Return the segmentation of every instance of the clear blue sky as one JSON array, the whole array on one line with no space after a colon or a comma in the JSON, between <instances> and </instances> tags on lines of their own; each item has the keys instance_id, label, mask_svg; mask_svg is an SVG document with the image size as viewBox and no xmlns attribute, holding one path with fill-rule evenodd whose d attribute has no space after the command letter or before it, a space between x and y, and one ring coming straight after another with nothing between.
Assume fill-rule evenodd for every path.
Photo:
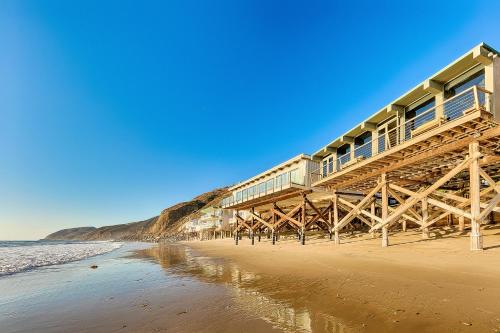
<instances>
[{"instance_id":1,"label":"clear blue sky","mask_svg":"<svg viewBox=\"0 0 500 333\"><path fill-rule=\"evenodd\" d=\"M302 152L312 153L483 40L500 49L500 1L419 1L403 4L399 1L354 2L316 1L90 1L2 1L0 5L0 239L35 239L61 228L92 225L99 226L133 221L152 217L173 203L190 199L197 194L242 180Z\"/></svg>"}]
</instances>

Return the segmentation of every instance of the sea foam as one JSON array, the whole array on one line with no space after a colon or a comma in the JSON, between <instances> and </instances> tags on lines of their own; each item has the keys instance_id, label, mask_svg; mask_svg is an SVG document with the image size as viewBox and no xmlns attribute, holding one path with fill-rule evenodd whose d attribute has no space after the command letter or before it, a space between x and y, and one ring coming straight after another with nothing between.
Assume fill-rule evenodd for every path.
<instances>
[{"instance_id":1,"label":"sea foam","mask_svg":"<svg viewBox=\"0 0 500 333\"><path fill-rule=\"evenodd\" d=\"M25 246L0 246L0 276L7 275L33 269L39 267L60 264L84 259L90 257L110 252L122 246L124 243L103 241L95 242L61 243L39 243L35 241L33 245Z\"/></svg>"}]
</instances>

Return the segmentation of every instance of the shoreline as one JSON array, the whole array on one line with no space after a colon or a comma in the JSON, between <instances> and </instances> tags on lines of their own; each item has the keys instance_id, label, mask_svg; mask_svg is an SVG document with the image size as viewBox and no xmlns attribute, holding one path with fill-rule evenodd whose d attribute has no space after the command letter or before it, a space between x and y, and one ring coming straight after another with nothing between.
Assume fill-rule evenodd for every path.
<instances>
[{"instance_id":1,"label":"shoreline","mask_svg":"<svg viewBox=\"0 0 500 333\"><path fill-rule=\"evenodd\" d=\"M380 238L374 239L366 235L361 235L343 238L341 245L337 246L327 239L310 238L305 246L301 246L296 239L282 240L274 246L264 237L253 246L245 236L237 247L232 239L182 243L208 256L227 259L239 266L267 278L302 282L295 285L296 290L288 290L289 298L303 298L304 293L309 295L302 300L306 307L316 308L320 307L331 308L336 316L368 331L424 331L495 332L500 331L500 264L500 231L495 225L483 231L487 250L471 254L468 248L469 238L465 232L460 233L454 229L433 230L434 239L422 240L420 232L412 231L391 234L391 247L380 248Z\"/></svg>"}]
</instances>

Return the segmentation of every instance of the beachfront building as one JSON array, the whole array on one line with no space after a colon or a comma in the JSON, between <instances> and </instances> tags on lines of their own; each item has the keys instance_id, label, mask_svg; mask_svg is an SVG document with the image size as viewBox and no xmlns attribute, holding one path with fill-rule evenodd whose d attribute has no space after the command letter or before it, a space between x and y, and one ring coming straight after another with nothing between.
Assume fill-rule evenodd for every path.
<instances>
[{"instance_id":1,"label":"beachfront building","mask_svg":"<svg viewBox=\"0 0 500 333\"><path fill-rule=\"evenodd\" d=\"M251 211L251 220L239 219L237 230L247 229L253 232L263 229L276 230L282 223L298 230L304 242L305 232L312 226L323 226L330 234L335 233L335 242L340 243L339 232L357 219L365 224L373 235L381 229L383 247L389 245L389 229L399 225L405 230L407 222L421 229L423 237L429 238L429 228L445 221L458 220L459 229L463 230L466 223L471 225L471 250L483 249L480 226L491 218L492 214L499 212L500 192L500 62L499 53L489 46L482 43L387 105L310 156L299 155L310 166L317 166L313 171L306 166L300 176L300 184L294 184L289 174L286 184L290 189L283 190L283 181L276 182L283 166L276 167L232 188L232 196L226 199L224 206L234 209ZM277 202L282 200L303 202L276 210ZM316 190L322 194L313 205L307 196ZM256 212L271 213L265 216Z\"/></svg>"},{"instance_id":2,"label":"beachfront building","mask_svg":"<svg viewBox=\"0 0 500 333\"><path fill-rule=\"evenodd\" d=\"M194 217L184 224L183 229L183 233L191 238L205 239L209 239L230 237L234 228L235 222L234 212L230 210L224 210L219 207L214 206L210 206L200 210L200 214L199 217Z\"/></svg>"}]
</instances>

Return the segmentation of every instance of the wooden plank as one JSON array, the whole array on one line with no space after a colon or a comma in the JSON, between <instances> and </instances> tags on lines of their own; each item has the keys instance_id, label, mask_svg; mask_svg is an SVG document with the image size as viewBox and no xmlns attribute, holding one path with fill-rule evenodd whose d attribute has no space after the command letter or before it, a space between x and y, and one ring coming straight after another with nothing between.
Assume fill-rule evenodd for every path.
<instances>
[{"instance_id":1,"label":"wooden plank","mask_svg":"<svg viewBox=\"0 0 500 333\"><path fill-rule=\"evenodd\" d=\"M250 212L251 215L257 220L264 225L271 229L273 229L273 226L263 219L257 215L253 212Z\"/></svg>"},{"instance_id":2,"label":"wooden plank","mask_svg":"<svg viewBox=\"0 0 500 333\"><path fill-rule=\"evenodd\" d=\"M363 208L376 193L382 188L383 184L384 183L380 183L366 196L364 197L356 207L356 209L358 209ZM345 216L341 220L334 228L334 230L339 230L342 228L354 218L356 214L354 209L353 209Z\"/></svg>"},{"instance_id":3,"label":"wooden plank","mask_svg":"<svg viewBox=\"0 0 500 333\"><path fill-rule=\"evenodd\" d=\"M281 224L281 222L288 221L292 222L294 224L298 227L300 228L302 226L301 223L292 217L290 217L294 215L301 209L302 205L303 204L300 204L293 209L293 210L286 214L283 213L275 209L273 209L274 213L282 218L279 221L278 219L277 225Z\"/></svg>"}]
</instances>

